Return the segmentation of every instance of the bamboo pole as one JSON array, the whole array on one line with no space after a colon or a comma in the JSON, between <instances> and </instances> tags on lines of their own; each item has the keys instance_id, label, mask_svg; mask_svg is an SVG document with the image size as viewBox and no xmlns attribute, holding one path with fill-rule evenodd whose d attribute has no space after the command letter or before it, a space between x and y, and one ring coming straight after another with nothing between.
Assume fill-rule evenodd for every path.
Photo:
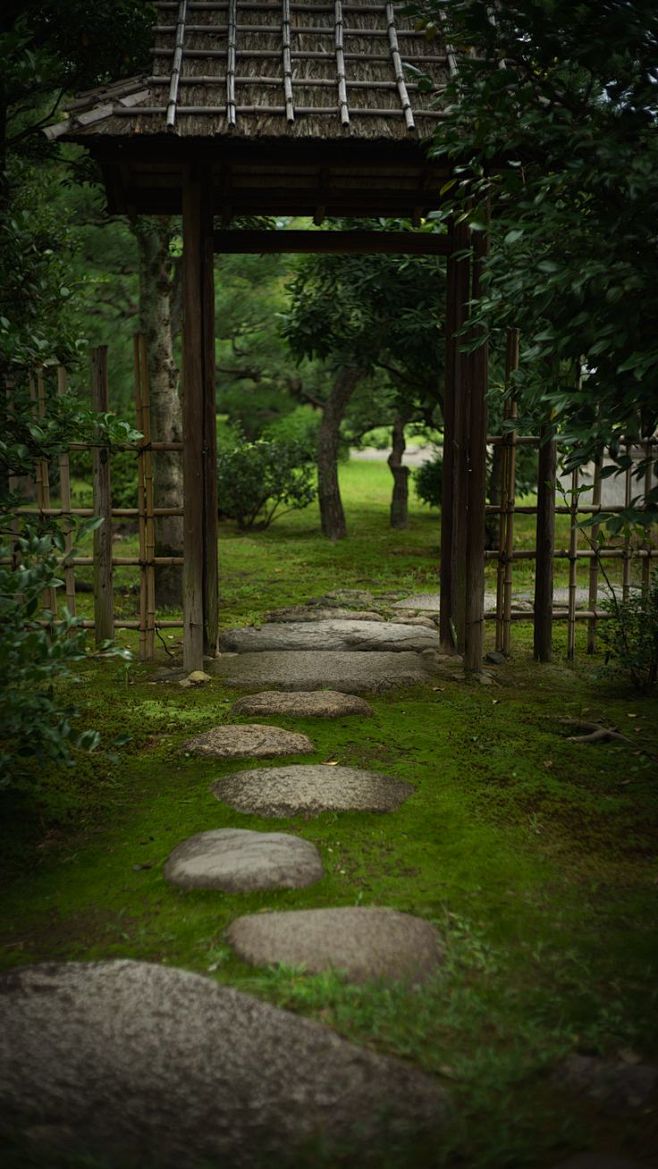
<instances>
[{"instance_id":1,"label":"bamboo pole","mask_svg":"<svg viewBox=\"0 0 658 1169\"><path fill-rule=\"evenodd\" d=\"M599 565L597 557L593 557L590 561L589 568L588 606L591 611L596 609L598 598L598 587ZM595 462L592 492L592 504L594 508L600 508L602 495L602 480L601 476L602 464L602 459L599 455ZM596 619L588 621L587 638L587 653L591 655L596 652ZM591 539L594 549L598 549L598 541L600 529L600 525L597 521L591 528Z\"/></svg>"},{"instance_id":2,"label":"bamboo pole","mask_svg":"<svg viewBox=\"0 0 658 1169\"><path fill-rule=\"evenodd\" d=\"M508 656L511 648L511 627L510 620L513 580L513 559L511 555L513 549L516 472L516 430L505 432L506 444L504 449L499 534L499 556L497 594L497 611L498 617L496 647ZM504 415L506 422L517 418L517 402L510 393L512 378L519 365L520 334L518 329L511 328L507 330L505 383L507 394Z\"/></svg>"},{"instance_id":3,"label":"bamboo pole","mask_svg":"<svg viewBox=\"0 0 658 1169\"><path fill-rule=\"evenodd\" d=\"M567 654L568 660L573 661L575 657L575 622L577 591L577 571L578 533L577 510L579 482L579 472L577 468L572 472L571 485L571 513L569 535L569 563Z\"/></svg>"},{"instance_id":4,"label":"bamboo pole","mask_svg":"<svg viewBox=\"0 0 658 1169\"><path fill-rule=\"evenodd\" d=\"M37 500L40 514L45 516L45 511L50 508L50 485L48 460L40 457L37 461L36 473ZM46 390L43 367L37 369L35 389L34 379L31 379L31 395L33 403L36 407L36 414L39 421L46 416ZM54 620L57 616L57 596L54 588L49 587L44 591L43 598L44 607L52 613Z\"/></svg>"},{"instance_id":5,"label":"bamboo pole","mask_svg":"<svg viewBox=\"0 0 658 1169\"><path fill-rule=\"evenodd\" d=\"M548 426L544 430L544 441L539 450L537 505L534 623L534 658L541 662L549 662L552 657L553 566L555 550L555 512L556 444Z\"/></svg>"},{"instance_id":6,"label":"bamboo pole","mask_svg":"<svg viewBox=\"0 0 658 1169\"><path fill-rule=\"evenodd\" d=\"M350 115L347 96L345 63L343 13L341 0L335 0L335 14L334 18L335 30L336 71L338 90L338 99L341 124L345 129L350 123ZM296 58L300 54L294 54Z\"/></svg>"},{"instance_id":7,"label":"bamboo pole","mask_svg":"<svg viewBox=\"0 0 658 1169\"><path fill-rule=\"evenodd\" d=\"M138 508L139 557L140 561L140 587L139 648L140 660L145 661L147 657L146 642L147 602L147 594L145 564L146 556L146 508L144 474L144 441L143 437L138 450L138 482L137 486ZM142 371L141 351L143 338L142 334L135 334L133 338L134 385L137 429L143 434L143 412Z\"/></svg>"},{"instance_id":8,"label":"bamboo pole","mask_svg":"<svg viewBox=\"0 0 658 1169\"><path fill-rule=\"evenodd\" d=\"M628 526L624 540L624 555L622 569L622 595L623 601L627 601L630 595L631 577L631 544ZM625 494L625 508L630 508L632 500L632 465L630 462L626 469L624 478ZM626 442L626 454L628 458L632 457L630 443Z\"/></svg>"},{"instance_id":9,"label":"bamboo pole","mask_svg":"<svg viewBox=\"0 0 658 1169\"><path fill-rule=\"evenodd\" d=\"M94 532L93 538L94 556L94 593L95 639L97 645L112 638L114 630L113 608L111 486L109 452L108 447L100 446L93 449L93 470L94 504L97 515L104 521ZM107 355L107 346L102 346L92 350L92 407L98 413L107 413L109 408L109 397Z\"/></svg>"},{"instance_id":10,"label":"bamboo pole","mask_svg":"<svg viewBox=\"0 0 658 1169\"><path fill-rule=\"evenodd\" d=\"M150 383L146 339L142 334L138 343L140 370L140 389L142 416L143 451L142 455L144 498L144 570L146 603L145 646L146 660L152 660L155 650L155 623L156 609L155 586L155 540L153 463L151 445Z\"/></svg>"},{"instance_id":11,"label":"bamboo pole","mask_svg":"<svg viewBox=\"0 0 658 1169\"><path fill-rule=\"evenodd\" d=\"M646 549L648 554L642 562L642 571L641 584L643 596L647 597L649 592L651 580L651 555L650 530L647 525L646 532ZM652 478L652 465L651 461L652 449L652 444L649 440L645 445L645 451L646 463L644 479L644 501L643 505L646 510L647 504L647 498L651 490Z\"/></svg>"},{"instance_id":12,"label":"bamboo pole","mask_svg":"<svg viewBox=\"0 0 658 1169\"><path fill-rule=\"evenodd\" d=\"M290 0L282 0L282 38L283 72L284 94L286 110L286 117L289 124L294 123L295 117L293 95L291 49L291 17Z\"/></svg>"},{"instance_id":13,"label":"bamboo pole","mask_svg":"<svg viewBox=\"0 0 658 1169\"><path fill-rule=\"evenodd\" d=\"M67 450L59 455L60 502L63 516L68 517L69 521L64 537L65 543L65 564L64 573L66 604L68 610L71 615L76 615L75 571L70 559L72 553L73 543L71 516L70 456ZM57 392L60 397L66 393L68 386L68 378L66 369L58 365L57 372Z\"/></svg>"}]
</instances>

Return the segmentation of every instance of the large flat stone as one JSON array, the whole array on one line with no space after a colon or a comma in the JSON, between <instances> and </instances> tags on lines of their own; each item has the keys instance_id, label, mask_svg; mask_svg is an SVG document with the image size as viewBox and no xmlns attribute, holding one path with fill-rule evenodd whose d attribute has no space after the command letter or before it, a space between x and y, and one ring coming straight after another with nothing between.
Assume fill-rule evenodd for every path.
<instances>
[{"instance_id":1,"label":"large flat stone","mask_svg":"<svg viewBox=\"0 0 658 1169\"><path fill-rule=\"evenodd\" d=\"M279 715L288 716L334 718L349 715L371 716L373 712L369 704L362 698L332 690L306 691L267 691L239 699L230 710L233 715L264 716Z\"/></svg>"},{"instance_id":2,"label":"large flat stone","mask_svg":"<svg viewBox=\"0 0 658 1169\"><path fill-rule=\"evenodd\" d=\"M224 631L219 638L219 651L243 653L282 651L371 651L395 652L406 651L419 652L440 648L437 630L401 623L374 623L370 621L325 620L313 622L297 622L265 624L259 627L248 627Z\"/></svg>"},{"instance_id":3,"label":"large flat stone","mask_svg":"<svg viewBox=\"0 0 658 1169\"><path fill-rule=\"evenodd\" d=\"M252 1169L292 1164L300 1146L318 1137L331 1150L348 1149L345 1165L376 1164L386 1147L408 1149L416 1129L435 1140L446 1112L446 1095L433 1080L405 1064L358 1048L320 1025L186 971L130 961L50 964L8 972L0 980L0 1132L39 1150L43 1159L69 1153L85 1154L112 1169L196 1169L200 1164L235 1169Z\"/></svg>"},{"instance_id":4,"label":"large flat stone","mask_svg":"<svg viewBox=\"0 0 658 1169\"><path fill-rule=\"evenodd\" d=\"M237 919L229 926L226 936L240 958L255 966L282 964L302 967L312 974L334 969L343 971L350 981L359 982L374 980L402 981L414 985L424 982L438 969L442 956L438 933L426 920L388 908L346 907L246 915Z\"/></svg>"},{"instance_id":5,"label":"large flat stone","mask_svg":"<svg viewBox=\"0 0 658 1169\"><path fill-rule=\"evenodd\" d=\"M350 620L382 622L386 619L379 612L368 610L358 610L343 608L320 607L308 604L293 606L272 611L266 614L266 621L275 623L290 622L315 622L325 620Z\"/></svg>"},{"instance_id":6,"label":"large flat stone","mask_svg":"<svg viewBox=\"0 0 658 1169\"><path fill-rule=\"evenodd\" d=\"M196 736L184 744L183 749L192 753L219 758L232 758L273 757L283 755L294 755L314 753L315 747L306 735L277 727L257 724L235 724L218 726Z\"/></svg>"},{"instance_id":7,"label":"large flat stone","mask_svg":"<svg viewBox=\"0 0 658 1169\"><path fill-rule=\"evenodd\" d=\"M242 771L221 779L213 786L213 792L218 799L236 810L271 818L285 818L301 813L318 814L324 811L361 811L386 812L397 809L415 790L407 783L373 772L345 767L319 765L293 765Z\"/></svg>"},{"instance_id":8,"label":"large flat stone","mask_svg":"<svg viewBox=\"0 0 658 1169\"><path fill-rule=\"evenodd\" d=\"M296 836L276 832L264 833L238 829L220 829L203 832L184 841L173 850L164 867L164 875L171 883L186 889L215 889L227 892L237 892L276 889L303 888L323 878L324 872L319 852L312 843Z\"/></svg>"},{"instance_id":9,"label":"large flat stone","mask_svg":"<svg viewBox=\"0 0 658 1169\"><path fill-rule=\"evenodd\" d=\"M648 1164L630 1160L624 1157L620 1157L603 1153L590 1152L578 1154L556 1165L552 1169L649 1169Z\"/></svg>"},{"instance_id":10,"label":"large flat stone","mask_svg":"<svg viewBox=\"0 0 658 1169\"><path fill-rule=\"evenodd\" d=\"M351 652L279 652L251 653L217 659L209 668L212 673L221 677L226 685L251 689L277 687L283 690L315 690L329 688L348 693L363 691L378 692L430 682L436 671L434 659L417 653Z\"/></svg>"},{"instance_id":11,"label":"large flat stone","mask_svg":"<svg viewBox=\"0 0 658 1169\"><path fill-rule=\"evenodd\" d=\"M642 1107L658 1088L658 1067L640 1062L627 1062L622 1059L607 1059L573 1052L560 1064L555 1077L556 1084L573 1093L582 1093L603 1107L607 1112L619 1114Z\"/></svg>"}]
</instances>

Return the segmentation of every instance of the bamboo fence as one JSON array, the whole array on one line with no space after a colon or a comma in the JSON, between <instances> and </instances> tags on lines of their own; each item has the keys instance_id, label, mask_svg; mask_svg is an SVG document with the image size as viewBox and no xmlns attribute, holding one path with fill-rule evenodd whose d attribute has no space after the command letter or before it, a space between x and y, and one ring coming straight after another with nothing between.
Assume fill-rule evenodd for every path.
<instances>
[{"instance_id":1,"label":"bamboo fence","mask_svg":"<svg viewBox=\"0 0 658 1169\"><path fill-rule=\"evenodd\" d=\"M142 437L137 443L120 443L110 449L101 442L74 443L58 456L59 503L52 504L48 460L40 458L35 463L35 502L16 509L17 517L35 515L61 522L64 539L63 575L65 606L71 615L76 616L76 568L92 567L94 571L94 619L77 620L78 627L93 631L96 644L100 645L118 630L139 630L140 659L149 661L154 657L156 636L159 630L184 628L182 619L161 619L156 614L155 571L158 566L183 565L183 556L156 556L155 522L159 517L183 515L183 508L155 508L154 503L153 451L182 451L182 442L151 442L151 417L148 370L144 336L139 334L134 337L135 400L137 425ZM116 507L112 505L111 478L111 457L118 450L133 450L138 460L137 507ZM139 570L139 619L128 619L116 617L114 602L114 570L118 567L133 567ZM93 507L72 506L70 452L87 450L92 454ZM108 412L109 405L109 385L106 347L98 347L91 354L91 394L93 408L100 413ZM113 553L113 526L115 520L137 520L140 549L137 556L118 556ZM73 554L73 531L75 519L102 517L103 523L94 533L92 555ZM43 418L47 410L47 372L39 368L28 383L35 417ZM57 590L49 589L43 599L44 607L51 616L46 624L59 617ZM62 397L68 390L68 375L65 367L59 366L54 370L55 393ZM10 489L18 490L19 482L12 478ZM10 562L17 567L14 555Z\"/></svg>"},{"instance_id":2,"label":"bamboo fence","mask_svg":"<svg viewBox=\"0 0 658 1169\"><path fill-rule=\"evenodd\" d=\"M510 330L507 339L505 433L486 437L488 446L501 446L499 503L485 509L498 517L498 548L485 552L485 561L496 563L496 609L484 614L486 621L495 621L495 647L508 656L512 643L512 629L517 622L534 623L535 656L544 661L551 657L553 623L567 623L567 658L576 656L576 624L587 621L587 653L595 653L597 622L610 614L599 606L604 561L621 561L621 596L627 598L633 585L633 564L639 565L639 587L646 591L650 584L652 563L658 562L658 551L648 531L644 546L635 546L626 534L620 546L599 546L600 523L593 521L586 547L581 546L581 518L622 512L632 503L634 471L639 452L627 442L628 465L624 473L624 505L602 504L603 461L595 463L592 484L584 485L580 471L573 470L564 503L556 503L556 440L546 434L521 435L516 431L517 407L509 390L519 361L519 331ZM76 615L76 567L94 568L94 618L78 621L79 626L92 631L99 646L117 630L138 630L140 659L153 660L159 630L183 628L183 620L158 617L156 599L156 567L183 564L183 556L156 556L156 521L159 517L184 515L184 508L157 508L154 501L153 452L184 450L181 442L152 442L148 361L145 338L139 333L134 338L134 386L137 427L142 436L138 442L115 444L111 450L102 442L74 443L58 457L59 500L53 504L49 464L43 457L36 461L34 480L35 503L15 509L17 516L38 515L61 522L64 538L63 576L65 604L71 614ZM136 507L112 506L111 457L118 450L135 452L138 474ZM116 617L114 602L114 569L119 567L139 570L139 618ZM70 451L91 451L93 467L93 507L72 506ZM539 454L536 504L517 504L517 453L520 447L533 447ZM535 561L534 612L513 607L514 565L524 561ZM108 412L109 385L106 347L100 347L92 352L92 402L97 412ZM120 520L136 520L139 542L138 556L120 556L113 553L113 523ZM94 532L93 555L73 554L73 531L76 518L102 517L104 523ZM29 387L35 417L44 418L48 407L48 386L53 374L39 368L30 380ZM536 516L535 549L515 548L515 518L520 515ZM554 563L568 560L567 605L556 606L553 583ZM658 439L644 441L640 454L647 460L642 491L646 498L652 486L652 457L658 450ZM560 549L555 542L555 516L568 516L568 546ZM578 608L578 564L587 564L587 607ZM49 623L58 617L57 590L49 589L43 599ZM64 367L56 367L52 391L60 396L67 392L68 376ZM15 548L3 564L19 565ZM582 502L585 488L591 495L591 502ZM18 480L10 480L10 488L18 491Z\"/></svg>"}]
</instances>

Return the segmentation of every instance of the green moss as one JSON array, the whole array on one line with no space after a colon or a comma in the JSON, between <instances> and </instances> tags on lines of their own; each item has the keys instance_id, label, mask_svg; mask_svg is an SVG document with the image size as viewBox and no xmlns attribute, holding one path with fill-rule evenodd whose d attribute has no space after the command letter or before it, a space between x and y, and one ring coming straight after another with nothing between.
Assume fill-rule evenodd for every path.
<instances>
[{"instance_id":1,"label":"green moss","mask_svg":"<svg viewBox=\"0 0 658 1169\"><path fill-rule=\"evenodd\" d=\"M102 724L106 743L126 732L133 737L117 756L81 757L75 770L43 776L38 813L27 803L7 809L2 856L9 879L3 905L2 967L36 961L128 957L186 967L319 1019L358 1042L411 1060L444 1079L458 1106L441 1154L423 1163L474 1167L540 1166L581 1145L606 1145L628 1155L641 1150L645 1123L610 1120L559 1094L547 1073L563 1053L578 1047L609 1054L629 1045L649 1059L658 1055L655 920L658 895L656 855L657 699L620 694L595 675L599 664L581 656L576 665L535 666L528 658L526 629L515 626L515 660L495 673L495 686L479 687L452 682L372 699L373 719L269 719L311 735L317 754L302 760L370 767L411 782L416 793L393 815L325 814L310 820L267 821L233 812L211 796L210 783L237 766L185 755L188 735L228 720L233 695L217 680L197 690L151 684L148 668L90 661L73 691L88 725ZM265 609L342 587L433 589L438 521L414 512L408 532L392 534L385 525L386 480L375 465L360 465L351 483L350 540L336 546L319 540L309 516L286 517L272 531L249 537L226 536L221 545L226 624L260 618ZM435 920L445 941L446 960L438 976L422 991L346 985L337 975L309 976L291 969L255 971L237 960L222 940L225 928L237 915L267 909L357 904L391 906ZM163 881L162 866L173 846L198 831L230 826L297 832L318 844L325 866L325 879L305 890L245 895L177 891ZM568 741L563 716L615 722L633 741L628 745L583 746Z\"/></svg>"}]
</instances>

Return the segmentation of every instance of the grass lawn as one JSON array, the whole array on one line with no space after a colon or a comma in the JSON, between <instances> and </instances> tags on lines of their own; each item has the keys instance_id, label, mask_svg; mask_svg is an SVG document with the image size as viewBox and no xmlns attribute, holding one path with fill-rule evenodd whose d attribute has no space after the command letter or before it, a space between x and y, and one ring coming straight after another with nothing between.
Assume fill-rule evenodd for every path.
<instances>
[{"instance_id":1,"label":"grass lawn","mask_svg":"<svg viewBox=\"0 0 658 1169\"><path fill-rule=\"evenodd\" d=\"M81 724L99 727L110 750L39 778L39 810L26 799L6 797L0 854L5 876L0 963L5 968L34 961L128 957L186 967L314 1017L361 1044L405 1058L443 1079L458 1107L440 1150L423 1168L540 1169L581 1148L658 1160L658 1108L654 1102L625 1119L563 1092L550 1073L572 1051L658 1061L656 908L658 903L657 818L658 703L601 674L602 660L586 657L579 628L579 657L573 667L564 661L565 628L557 626L555 663L541 667L530 661L530 626L514 626L514 657L489 687L453 682L375 698L373 719L270 720L309 733L318 752L304 761L371 767L414 784L416 794L394 814L326 814L311 820L267 821L233 812L209 795L210 781L241 766L186 756L181 746L190 735L228 719L234 695L216 680L200 691L152 685L147 667L90 660L67 689L82 711ZM414 503L408 530L394 533L388 528L389 472L384 464L352 462L341 469L350 538L334 546L318 536L316 508L285 516L266 532L241 536L229 527L220 538L223 625L256 622L273 606L304 600L338 587L429 592L436 587L439 517ZM337 976L309 976L295 969L254 970L233 958L222 933L237 915L258 910L358 904L390 906L435 920L445 940L446 959L439 975L421 991L347 985ZM194 832L229 826L297 832L320 847L327 876L310 889L251 895L179 892L164 883L161 868L172 847ZM566 716L614 722L630 743L585 746L569 742L559 719ZM132 617L137 602L122 574L121 610ZM514 575L521 589L531 587L531 565L524 561ZM112 751L111 739L128 732L129 745ZM531 528L519 527L520 540L531 544ZM179 636L167 634L166 645L175 653Z\"/></svg>"}]
</instances>

